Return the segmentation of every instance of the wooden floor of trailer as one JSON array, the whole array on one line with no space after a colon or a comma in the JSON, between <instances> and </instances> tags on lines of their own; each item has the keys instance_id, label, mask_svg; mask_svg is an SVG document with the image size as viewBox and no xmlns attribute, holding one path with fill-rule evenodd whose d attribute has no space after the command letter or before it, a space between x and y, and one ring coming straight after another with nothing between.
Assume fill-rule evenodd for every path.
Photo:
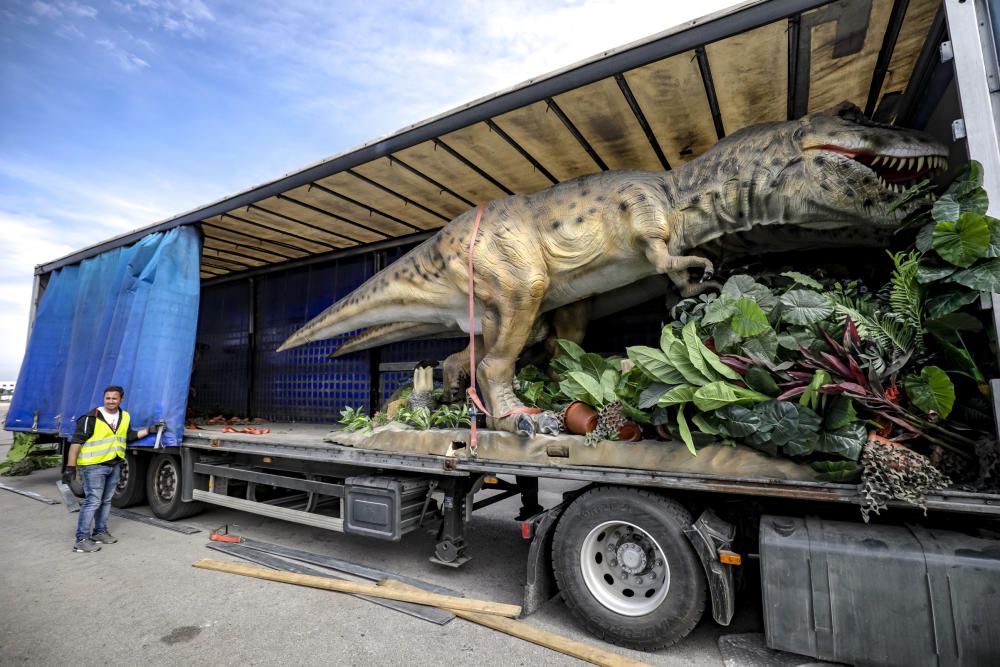
<instances>
[{"instance_id":1,"label":"wooden floor of trailer","mask_svg":"<svg viewBox=\"0 0 1000 667\"><path fill-rule=\"evenodd\" d=\"M185 429L182 446L196 449L329 462L352 466L452 476L466 476L485 473L518 475L681 490L765 497L792 498L811 501L859 504L859 486L851 484L773 479L601 466L486 460L465 456L451 457L425 453L401 452L346 446L323 439L333 430L343 430L340 425L270 422L230 426L235 432L223 431L224 425L205 425L197 429ZM1000 495L945 490L927 496L927 507L932 510L1000 516ZM245 429L268 429L267 433L239 432Z\"/></svg>"}]
</instances>

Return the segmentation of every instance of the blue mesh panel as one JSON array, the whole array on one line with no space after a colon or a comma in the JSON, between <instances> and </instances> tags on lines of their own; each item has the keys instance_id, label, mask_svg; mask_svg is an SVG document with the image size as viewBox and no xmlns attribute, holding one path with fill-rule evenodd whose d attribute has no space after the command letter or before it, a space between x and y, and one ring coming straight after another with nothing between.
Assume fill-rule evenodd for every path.
<instances>
[{"instance_id":1,"label":"blue mesh panel","mask_svg":"<svg viewBox=\"0 0 1000 667\"><path fill-rule=\"evenodd\" d=\"M247 406L249 371L248 364L249 342L249 287L247 282L237 282L203 288L189 403L191 412L200 416L221 414L247 416Z\"/></svg>"},{"instance_id":2,"label":"blue mesh panel","mask_svg":"<svg viewBox=\"0 0 1000 667\"><path fill-rule=\"evenodd\" d=\"M318 341L280 353L274 351L291 334L330 305L363 283L370 273L370 256L361 256L323 265L316 265L260 278L257 287L257 328L253 406L255 416L274 420L316 422L334 422L345 405L368 408L370 386L368 353L362 352L335 359L328 357L350 334L346 334L330 340Z\"/></svg>"}]
</instances>

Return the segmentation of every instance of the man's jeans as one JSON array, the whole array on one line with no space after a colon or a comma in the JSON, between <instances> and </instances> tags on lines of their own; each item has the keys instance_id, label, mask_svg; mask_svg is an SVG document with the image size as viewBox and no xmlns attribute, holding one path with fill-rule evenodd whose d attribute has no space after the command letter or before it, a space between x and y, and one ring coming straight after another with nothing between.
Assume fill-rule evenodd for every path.
<instances>
[{"instance_id":1,"label":"man's jeans","mask_svg":"<svg viewBox=\"0 0 1000 667\"><path fill-rule=\"evenodd\" d=\"M91 537L91 524L93 523L93 534L103 533L108 531L107 523L111 507L111 500L120 476L120 464L111 465L94 464L78 467L82 482L85 497L81 506L76 534L77 542Z\"/></svg>"}]
</instances>

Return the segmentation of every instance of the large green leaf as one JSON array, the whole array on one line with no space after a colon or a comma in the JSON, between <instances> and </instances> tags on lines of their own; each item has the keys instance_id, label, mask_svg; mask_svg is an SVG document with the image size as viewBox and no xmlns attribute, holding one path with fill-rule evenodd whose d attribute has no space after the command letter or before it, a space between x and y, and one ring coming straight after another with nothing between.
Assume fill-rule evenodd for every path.
<instances>
[{"instance_id":1,"label":"large green leaf","mask_svg":"<svg viewBox=\"0 0 1000 667\"><path fill-rule=\"evenodd\" d=\"M751 389L770 396L776 396L781 393L780 388L769 372L761 367L755 366L751 366L743 377L744 380Z\"/></svg>"},{"instance_id":2,"label":"large green leaf","mask_svg":"<svg viewBox=\"0 0 1000 667\"><path fill-rule=\"evenodd\" d=\"M688 360L700 374L711 381L719 379L714 370L709 365L701 351L704 346L697 334L697 325L695 321L691 319L684 327L682 331L682 338L686 348Z\"/></svg>"},{"instance_id":3,"label":"large green leaf","mask_svg":"<svg viewBox=\"0 0 1000 667\"><path fill-rule=\"evenodd\" d=\"M684 407L682 404L678 410L677 420L678 430L682 440L685 444L692 455L697 456L697 452L691 433L689 426L684 415Z\"/></svg>"},{"instance_id":4,"label":"large green leaf","mask_svg":"<svg viewBox=\"0 0 1000 667\"><path fill-rule=\"evenodd\" d=\"M983 257L990 258L1000 257L1000 220L989 216L984 216L989 227L991 236L989 245Z\"/></svg>"},{"instance_id":5,"label":"large green leaf","mask_svg":"<svg viewBox=\"0 0 1000 667\"><path fill-rule=\"evenodd\" d=\"M725 284L722 291L722 295L730 297L734 299L747 298L755 302L764 312L770 312L778 303L777 297L765 286L755 281L750 275L734 275Z\"/></svg>"},{"instance_id":6,"label":"large green leaf","mask_svg":"<svg viewBox=\"0 0 1000 667\"><path fill-rule=\"evenodd\" d=\"M684 341L688 349L688 355L692 362L704 376L716 379L720 376L734 380L742 379L740 375L721 361L718 356L703 343L697 334L696 322L690 321L684 328L682 333ZM704 366L694 363L696 354L702 359Z\"/></svg>"},{"instance_id":7,"label":"large green leaf","mask_svg":"<svg viewBox=\"0 0 1000 667\"><path fill-rule=\"evenodd\" d=\"M819 433L805 429L800 426L795 436L783 445L782 450L783 454L787 456L806 456L814 452L819 441Z\"/></svg>"},{"instance_id":8,"label":"large green leaf","mask_svg":"<svg viewBox=\"0 0 1000 667\"><path fill-rule=\"evenodd\" d=\"M925 412L934 412L945 419L951 411L955 400L955 391L953 383L945 372L936 366L927 366L922 369L920 375L911 375L904 379L904 385L906 392L913 404Z\"/></svg>"},{"instance_id":9,"label":"large green leaf","mask_svg":"<svg viewBox=\"0 0 1000 667\"><path fill-rule=\"evenodd\" d=\"M958 219L961 211L959 203L952 195L946 194L937 199L932 208L932 217L935 222L949 221L954 222Z\"/></svg>"},{"instance_id":10,"label":"large green leaf","mask_svg":"<svg viewBox=\"0 0 1000 667\"><path fill-rule=\"evenodd\" d=\"M666 324L661 331L660 346L664 354L668 351L673 344L677 342L677 339L671 324Z\"/></svg>"},{"instance_id":11,"label":"large green leaf","mask_svg":"<svg viewBox=\"0 0 1000 667\"><path fill-rule=\"evenodd\" d=\"M709 416L702 413L696 413L691 418L692 423L703 433L710 435L716 436L723 435L715 422L716 421L710 419Z\"/></svg>"},{"instance_id":12,"label":"large green leaf","mask_svg":"<svg viewBox=\"0 0 1000 667\"><path fill-rule=\"evenodd\" d=\"M794 404L799 414L799 423L800 429L811 432L818 432L822 426L822 417L813 410L805 406L798 404Z\"/></svg>"},{"instance_id":13,"label":"large green leaf","mask_svg":"<svg viewBox=\"0 0 1000 667\"><path fill-rule=\"evenodd\" d=\"M821 283L811 277L796 271L787 271L780 274L780 275L791 279L796 283L812 289L823 291L825 289Z\"/></svg>"},{"instance_id":14,"label":"large green leaf","mask_svg":"<svg viewBox=\"0 0 1000 667\"><path fill-rule=\"evenodd\" d=\"M780 297L781 304L785 307L782 313L782 319L787 322L798 325L809 325L829 317L834 311L833 305L826 297L812 290L791 290Z\"/></svg>"},{"instance_id":15,"label":"large green leaf","mask_svg":"<svg viewBox=\"0 0 1000 667\"><path fill-rule=\"evenodd\" d=\"M981 215L973 213L963 213L958 218L957 222L941 221L936 224L932 236L933 245L937 253L945 260L959 267L967 268L984 255L989 246L991 235L986 219Z\"/></svg>"},{"instance_id":16,"label":"large green leaf","mask_svg":"<svg viewBox=\"0 0 1000 667\"><path fill-rule=\"evenodd\" d=\"M669 361L681 374L687 383L700 386L705 385L711 382L711 378L707 377L698 370L692 363L686 346L681 344L674 344L670 349L667 355Z\"/></svg>"},{"instance_id":17,"label":"large green leaf","mask_svg":"<svg viewBox=\"0 0 1000 667\"><path fill-rule=\"evenodd\" d=\"M723 295L710 303L705 309L704 315L701 321L704 326L708 326L729 320L736 311L735 305L736 300L726 295Z\"/></svg>"},{"instance_id":18,"label":"large green leaf","mask_svg":"<svg viewBox=\"0 0 1000 667\"><path fill-rule=\"evenodd\" d=\"M928 253L933 247L933 233L937 223L931 222L922 227L918 233L915 242L915 247L922 253Z\"/></svg>"},{"instance_id":19,"label":"large green leaf","mask_svg":"<svg viewBox=\"0 0 1000 667\"><path fill-rule=\"evenodd\" d=\"M770 400L770 397L755 391L720 381L711 383L701 387L694 393L693 401L698 408L703 411L711 411L730 404L738 403L746 405Z\"/></svg>"},{"instance_id":20,"label":"large green leaf","mask_svg":"<svg viewBox=\"0 0 1000 667\"><path fill-rule=\"evenodd\" d=\"M977 291L965 290L957 291L953 290L943 294L927 299L925 305L927 316L930 320L941 318L978 299L979 295Z\"/></svg>"},{"instance_id":21,"label":"large green leaf","mask_svg":"<svg viewBox=\"0 0 1000 667\"><path fill-rule=\"evenodd\" d=\"M952 275L949 280L975 290L990 292L1000 292L1000 259L992 259Z\"/></svg>"},{"instance_id":22,"label":"large green leaf","mask_svg":"<svg viewBox=\"0 0 1000 667\"><path fill-rule=\"evenodd\" d=\"M670 389L660 396L656 404L660 407L666 407L674 405L679 405L693 401L697 387L690 385L680 385Z\"/></svg>"},{"instance_id":23,"label":"large green leaf","mask_svg":"<svg viewBox=\"0 0 1000 667\"><path fill-rule=\"evenodd\" d=\"M987 192L981 187L977 187L958 198L960 209L962 213L968 212L982 215L986 213L989 204Z\"/></svg>"},{"instance_id":24,"label":"large green leaf","mask_svg":"<svg viewBox=\"0 0 1000 667\"><path fill-rule=\"evenodd\" d=\"M670 385L685 383L684 377L667 358L661 350L644 346L631 346L626 351L629 359L642 371L655 381Z\"/></svg>"},{"instance_id":25,"label":"large green leaf","mask_svg":"<svg viewBox=\"0 0 1000 667\"><path fill-rule=\"evenodd\" d=\"M918 268L916 277L918 284L925 284L937 281L952 275L957 270L955 266L934 267L921 264Z\"/></svg>"},{"instance_id":26,"label":"large green leaf","mask_svg":"<svg viewBox=\"0 0 1000 667\"><path fill-rule=\"evenodd\" d=\"M638 402L638 407L642 409L649 409L656 405L661 396L672 388L669 384L654 382L644 389L641 393Z\"/></svg>"},{"instance_id":27,"label":"large green leaf","mask_svg":"<svg viewBox=\"0 0 1000 667\"><path fill-rule=\"evenodd\" d=\"M867 440L867 430L865 422L858 421L833 431L822 431L815 449L826 453L834 454L856 462L860 456L863 447Z\"/></svg>"},{"instance_id":28,"label":"large green leaf","mask_svg":"<svg viewBox=\"0 0 1000 667\"><path fill-rule=\"evenodd\" d=\"M772 360L775 358L778 348L778 339L777 335L772 329L768 329L761 334L753 337L744 339L742 342L743 353L749 355L753 354L762 356Z\"/></svg>"},{"instance_id":29,"label":"large green leaf","mask_svg":"<svg viewBox=\"0 0 1000 667\"><path fill-rule=\"evenodd\" d=\"M852 461L818 461L810 464L811 468L818 473L817 479L820 481L835 482L851 482L857 480L861 472L861 466Z\"/></svg>"},{"instance_id":30,"label":"large green leaf","mask_svg":"<svg viewBox=\"0 0 1000 667\"><path fill-rule=\"evenodd\" d=\"M601 355L594 353L585 353L579 359L581 370L588 373L598 379L605 371L609 369L609 365Z\"/></svg>"},{"instance_id":31,"label":"large green leaf","mask_svg":"<svg viewBox=\"0 0 1000 667\"><path fill-rule=\"evenodd\" d=\"M571 358L575 360L579 361L584 354L586 354L582 347L570 340L566 339L558 339L557 344L561 351Z\"/></svg>"},{"instance_id":32,"label":"large green leaf","mask_svg":"<svg viewBox=\"0 0 1000 667\"><path fill-rule=\"evenodd\" d=\"M758 404L753 411L760 416L761 422L760 429L770 432L770 440L777 445L784 445L795 437L798 432L798 413L793 404L785 401L771 400Z\"/></svg>"},{"instance_id":33,"label":"large green leaf","mask_svg":"<svg viewBox=\"0 0 1000 667\"><path fill-rule=\"evenodd\" d=\"M583 390L582 394L575 396L575 398L598 408L604 406L604 392L600 381L592 376L588 373L581 371L571 371L565 379L560 384L561 390L564 382L574 382Z\"/></svg>"},{"instance_id":34,"label":"large green leaf","mask_svg":"<svg viewBox=\"0 0 1000 667\"><path fill-rule=\"evenodd\" d=\"M716 325L712 328L712 335L715 346L718 351L723 353L732 352L743 352L739 346L743 338L733 330L730 324L724 323Z\"/></svg>"},{"instance_id":35,"label":"large green leaf","mask_svg":"<svg viewBox=\"0 0 1000 667\"><path fill-rule=\"evenodd\" d=\"M743 337L751 337L762 333L771 328L767 318L760 306L750 298L742 297L735 302L735 312L731 321L733 331Z\"/></svg>"},{"instance_id":36,"label":"large green leaf","mask_svg":"<svg viewBox=\"0 0 1000 667\"><path fill-rule=\"evenodd\" d=\"M836 430L845 427L850 423L857 420L857 415L853 403L850 398L843 396L834 396L825 408L823 420L823 425L826 430Z\"/></svg>"},{"instance_id":37,"label":"large green leaf","mask_svg":"<svg viewBox=\"0 0 1000 667\"><path fill-rule=\"evenodd\" d=\"M735 404L722 407L713 413L719 420L719 428L726 435L736 438L745 438L759 429L761 418L754 410Z\"/></svg>"},{"instance_id":38,"label":"large green leaf","mask_svg":"<svg viewBox=\"0 0 1000 667\"><path fill-rule=\"evenodd\" d=\"M603 396L604 403L610 403L619 400L617 389L619 377L618 372L612 369L606 369L601 375L600 380Z\"/></svg>"}]
</instances>

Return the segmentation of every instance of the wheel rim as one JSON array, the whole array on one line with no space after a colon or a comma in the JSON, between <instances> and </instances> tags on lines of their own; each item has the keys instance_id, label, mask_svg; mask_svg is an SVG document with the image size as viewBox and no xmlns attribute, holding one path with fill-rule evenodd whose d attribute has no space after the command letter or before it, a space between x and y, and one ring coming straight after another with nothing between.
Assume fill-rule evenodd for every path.
<instances>
[{"instance_id":1,"label":"wheel rim","mask_svg":"<svg viewBox=\"0 0 1000 667\"><path fill-rule=\"evenodd\" d=\"M633 524L620 521L607 521L593 528L584 540L580 552L581 571L587 588L600 604L612 611L627 616L640 616L653 612L667 596L670 584L670 570L664 553L656 541L643 529Z\"/></svg>"},{"instance_id":2,"label":"wheel rim","mask_svg":"<svg viewBox=\"0 0 1000 667\"><path fill-rule=\"evenodd\" d=\"M165 460L157 467L156 474L154 478L154 487L156 495L162 502L169 503L174 497L177 486L177 477L176 468L172 461Z\"/></svg>"},{"instance_id":3,"label":"wheel rim","mask_svg":"<svg viewBox=\"0 0 1000 667\"><path fill-rule=\"evenodd\" d=\"M120 463L120 475L119 480L116 486L116 494L120 494L124 493L127 487L129 479L129 466L127 458Z\"/></svg>"}]
</instances>

